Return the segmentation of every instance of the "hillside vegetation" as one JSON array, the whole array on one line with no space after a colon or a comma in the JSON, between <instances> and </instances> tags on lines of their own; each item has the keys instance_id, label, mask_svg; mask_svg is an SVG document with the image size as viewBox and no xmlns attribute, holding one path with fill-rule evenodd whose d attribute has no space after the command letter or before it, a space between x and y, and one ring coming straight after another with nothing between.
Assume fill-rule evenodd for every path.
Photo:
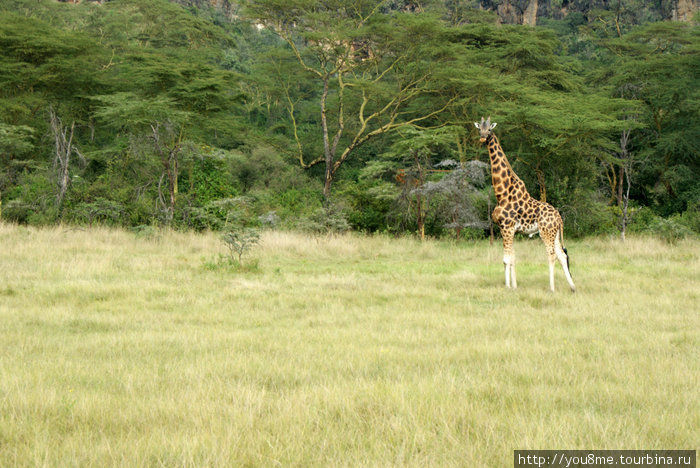
<instances>
[{"instance_id":1,"label":"hillside vegetation","mask_svg":"<svg viewBox=\"0 0 700 468\"><path fill-rule=\"evenodd\" d=\"M481 241L475 244L349 235L313 238L290 233L268 232L245 260L248 270L235 270L217 257L225 251L218 236L158 231L134 233L120 230L25 227L0 223L0 440L0 466L509 466L515 448L623 448L656 447L694 448L700 436L700 401L697 389L700 337L700 244L686 240L673 247L651 238L629 237L626 243L600 238L568 242L578 293L569 294L558 271L559 292L549 294L546 256L539 241L520 240L515 247L519 257L519 290L504 290L500 247Z\"/></svg>"},{"instance_id":2,"label":"hillside vegetation","mask_svg":"<svg viewBox=\"0 0 700 468\"><path fill-rule=\"evenodd\" d=\"M533 196L554 204L562 212L569 235L612 233L625 229L681 238L700 232L700 62L698 18L672 21L681 5L638 1L594 2L585 8L564 2L540 2L537 27L503 23L502 7L524 12L528 2L365 1L257 0L241 3L184 2L185 6L163 0L119 0L73 4L44 0L7 0L0 5L0 199L1 219L31 225L66 223L73 225L162 226L194 230L253 227L267 223L298 228L321 222L345 226L360 232L425 232L429 235L480 238L488 233L488 214L494 203L489 175L469 170L471 161L489 162L471 122L490 115L507 156Z\"/></svg>"}]
</instances>

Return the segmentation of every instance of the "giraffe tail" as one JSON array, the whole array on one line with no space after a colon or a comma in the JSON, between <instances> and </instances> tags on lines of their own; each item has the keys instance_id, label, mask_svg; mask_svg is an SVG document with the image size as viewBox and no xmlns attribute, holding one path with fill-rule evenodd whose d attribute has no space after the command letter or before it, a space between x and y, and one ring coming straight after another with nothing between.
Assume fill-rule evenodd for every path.
<instances>
[{"instance_id":1,"label":"giraffe tail","mask_svg":"<svg viewBox=\"0 0 700 468\"><path fill-rule=\"evenodd\" d=\"M559 231L560 240L562 249L564 253L566 256L567 266L568 271L569 269L569 275L570 273L570 261L567 249L564 246L563 229L563 225L562 225L560 230Z\"/></svg>"}]
</instances>

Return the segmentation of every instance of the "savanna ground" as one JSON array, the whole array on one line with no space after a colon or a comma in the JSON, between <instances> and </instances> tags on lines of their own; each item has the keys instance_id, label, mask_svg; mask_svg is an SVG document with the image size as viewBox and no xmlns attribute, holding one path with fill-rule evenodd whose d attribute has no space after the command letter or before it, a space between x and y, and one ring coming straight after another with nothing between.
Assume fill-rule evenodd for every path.
<instances>
[{"instance_id":1,"label":"savanna ground","mask_svg":"<svg viewBox=\"0 0 700 468\"><path fill-rule=\"evenodd\" d=\"M519 290L504 290L501 246L483 241L474 243L351 236L315 239L288 233L266 232L260 245L243 261L258 266L241 270L225 267L217 256L226 250L216 235L154 232L138 235L122 230L54 228L38 229L0 224L0 466L512 466L513 449L697 449L700 438L700 242L687 240L672 246L652 239L587 239L567 242L578 292L571 294L559 269L556 294L549 293L545 250L539 239L517 241Z\"/></svg>"}]
</instances>

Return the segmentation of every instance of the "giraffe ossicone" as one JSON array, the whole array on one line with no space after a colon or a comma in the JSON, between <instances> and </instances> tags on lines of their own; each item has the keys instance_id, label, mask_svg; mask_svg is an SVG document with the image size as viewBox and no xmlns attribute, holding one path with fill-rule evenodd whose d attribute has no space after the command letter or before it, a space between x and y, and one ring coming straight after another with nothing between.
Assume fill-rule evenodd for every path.
<instances>
[{"instance_id":1,"label":"giraffe ossicone","mask_svg":"<svg viewBox=\"0 0 700 468\"><path fill-rule=\"evenodd\" d=\"M563 244L563 222L560 214L552 205L538 200L530 196L523 181L517 176L505 155L498 139L492 131L496 124L482 117L480 122L473 122L480 132L480 141L487 144L491 167L492 185L498 202L492 214L492 220L500 226L504 247L505 283L508 288L516 288L515 257L513 246L515 232L521 232L532 236L538 232L545 244L549 260L550 288L554 292L554 267L557 259L561 265L572 293L576 289L570 274L568 253Z\"/></svg>"}]
</instances>

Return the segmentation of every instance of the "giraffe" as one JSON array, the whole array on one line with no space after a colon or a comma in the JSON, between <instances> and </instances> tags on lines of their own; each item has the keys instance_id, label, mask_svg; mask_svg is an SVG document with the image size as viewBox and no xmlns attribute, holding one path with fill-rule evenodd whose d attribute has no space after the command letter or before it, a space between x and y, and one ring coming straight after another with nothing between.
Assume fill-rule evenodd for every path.
<instances>
[{"instance_id":1,"label":"giraffe","mask_svg":"<svg viewBox=\"0 0 700 468\"><path fill-rule=\"evenodd\" d=\"M513 242L515 232L522 232L531 236L538 232L546 247L549 263L550 290L554 292L554 271L557 258L562 265L566 279L573 293L575 288L569 269L569 259L567 251L563 244L563 223L559 212L551 205L533 198L528 192L523 181L517 176L505 155L497 138L492 131L496 124L490 122L490 117L486 120L482 117L481 122L474 123L479 130L481 143L487 142L491 166L492 184L497 200L497 205L492 214L492 218L500 227L504 246L505 284L507 288L517 288Z\"/></svg>"}]
</instances>

